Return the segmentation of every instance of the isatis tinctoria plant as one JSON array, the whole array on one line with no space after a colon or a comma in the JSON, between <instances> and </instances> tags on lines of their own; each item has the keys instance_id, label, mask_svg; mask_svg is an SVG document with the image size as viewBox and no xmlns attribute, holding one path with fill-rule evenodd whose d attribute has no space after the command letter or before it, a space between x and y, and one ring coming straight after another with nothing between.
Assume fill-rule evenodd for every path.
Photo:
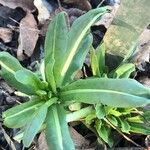
<instances>
[{"instance_id":1,"label":"isatis tinctoria plant","mask_svg":"<svg viewBox=\"0 0 150 150\"><path fill-rule=\"evenodd\" d=\"M29 96L30 100L29 101L10 109L3 113L4 125L11 128L20 128L23 132L23 138L22 138L24 147L29 147L37 133L43 128L44 128L49 149L54 150L74 150L75 148L69 133L68 126L68 122L75 120L77 118L81 118L93 108L93 104L102 104L114 107L136 107L143 106L150 103L149 96L150 98L150 89L145 87L136 81L131 79L120 79L98 78L98 77L75 81L74 78L77 71L82 68L83 63L92 43L92 37L89 30L92 24L94 24L107 10L107 8L98 8L90 11L77 19L69 30L65 18L65 13L62 12L55 16L53 20L50 22L46 36L45 43L45 51L44 64L41 70L41 75L40 77L36 74L22 67L16 59L6 52L1 52L0 54L1 76L11 85L21 92ZM87 109L86 108L76 113L69 113L68 106L76 102L90 104L91 104L91 107Z\"/></svg>"}]
</instances>

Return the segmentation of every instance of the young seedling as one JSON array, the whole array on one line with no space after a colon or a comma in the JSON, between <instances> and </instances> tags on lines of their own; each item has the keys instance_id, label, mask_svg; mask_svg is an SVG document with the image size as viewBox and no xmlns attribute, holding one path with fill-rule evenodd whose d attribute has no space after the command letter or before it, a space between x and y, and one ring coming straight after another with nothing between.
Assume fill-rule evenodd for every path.
<instances>
[{"instance_id":1,"label":"young seedling","mask_svg":"<svg viewBox=\"0 0 150 150\"><path fill-rule=\"evenodd\" d=\"M36 74L22 67L16 59L6 52L1 52L0 54L1 76L11 85L21 92L24 93L30 97L30 101L29 101L10 109L3 113L4 125L11 128L21 128L23 132L23 145L28 148L36 135L44 125L45 127L45 132L48 145L50 150L74 150L75 148L69 133L68 126L69 121L82 118L86 113L91 111L95 104L101 104L116 107L136 107L143 106L150 103L149 96L150 98L150 89L145 87L136 81L131 79L120 79L98 78L98 77L75 81L74 79L76 72L82 68L83 63L92 43L92 37L89 30L92 24L94 24L107 10L107 8L98 8L90 11L77 19L73 24L69 30L66 24L65 16L64 12L59 13L50 23L46 37L45 44L45 49L44 66L41 70L42 78L37 76ZM91 104L88 109L79 110L76 115L72 114L68 114L68 106L77 102L82 103Z\"/></svg>"}]
</instances>

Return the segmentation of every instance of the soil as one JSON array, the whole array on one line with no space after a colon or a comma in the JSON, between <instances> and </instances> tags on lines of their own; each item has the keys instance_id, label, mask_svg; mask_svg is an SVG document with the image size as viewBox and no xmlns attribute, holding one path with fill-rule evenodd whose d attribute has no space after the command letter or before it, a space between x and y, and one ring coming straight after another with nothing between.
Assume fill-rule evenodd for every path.
<instances>
[{"instance_id":1,"label":"soil","mask_svg":"<svg viewBox=\"0 0 150 150\"><path fill-rule=\"evenodd\" d=\"M64 10L68 13L69 17L69 22L71 25L73 21L80 16L90 9L96 8L102 1L104 3L100 4L104 6L109 6L113 7L113 5L119 1L115 0L105 0L104 2L101 0L95 0L81 2L81 1L75 0L76 2L73 3L60 1L60 5L56 0L43 0L48 3L50 15L44 22L40 22L38 16L38 9L32 10L30 9L26 10L19 5L17 7L7 6L2 5L0 0L0 28L6 28L10 29L11 35L9 33L8 37L4 38L5 32L2 36L0 33L0 51L6 51L16 57L19 55L20 61L23 66L31 70L35 71L37 66L37 61L40 61L43 57L43 48L45 35L47 28L47 26L52 17L53 16L62 10ZM0 76L0 150L22 150L23 146L22 143L17 143L12 137L19 131L15 129L9 129L3 126L2 113L6 110L18 104L18 103L22 103L26 101L26 98L20 97L15 95L15 89L11 88ZM21 21L26 15L28 11L33 15L34 18L37 25L38 36L37 40L31 42L36 46L30 47L31 51L29 53L28 49L20 54L17 51L20 44L19 38L20 32L20 27ZM137 147L124 139L120 136L116 135L116 144L115 149L122 150L141 150L145 148L150 146L149 137L140 135L130 135L130 138L142 147ZM96 140L96 138L91 131L86 129L86 133L81 133L79 129L80 129L80 125L74 128L78 131L78 133L74 133L76 138L82 143L82 145L86 144L86 147L82 146L81 145L80 149L94 149L107 149L105 146L97 145ZM149 82L150 74L150 62L140 62L137 67L137 73L135 78L147 86L150 86ZM91 29L94 38L93 42L93 46L96 48L100 43L107 29L103 24L98 26L93 26ZM36 149L36 144L41 144L38 139L42 135L38 135L35 139L33 145L27 150ZM87 58L85 65L86 70L90 75L90 68L88 67L88 63L89 59ZM47 149L42 147L41 149L45 150ZM141 57L141 54L137 55ZM78 146L81 143L77 143ZM83 3L79 5L80 2Z\"/></svg>"}]
</instances>

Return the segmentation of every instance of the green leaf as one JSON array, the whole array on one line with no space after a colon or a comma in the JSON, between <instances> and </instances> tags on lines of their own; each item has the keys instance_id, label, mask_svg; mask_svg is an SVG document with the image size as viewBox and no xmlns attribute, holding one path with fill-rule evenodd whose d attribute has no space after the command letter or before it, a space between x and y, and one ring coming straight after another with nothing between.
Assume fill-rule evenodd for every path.
<instances>
[{"instance_id":1,"label":"green leaf","mask_svg":"<svg viewBox=\"0 0 150 150\"><path fill-rule=\"evenodd\" d=\"M112 116L107 116L107 118L111 124L115 125L113 126L118 126L118 122L116 118L117 117L115 117L111 115Z\"/></svg>"},{"instance_id":2,"label":"green leaf","mask_svg":"<svg viewBox=\"0 0 150 150\"><path fill-rule=\"evenodd\" d=\"M2 68L3 69L4 69L13 74L17 71L21 69L23 69L23 68L17 59L9 54L8 52L0 52L0 64Z\"/></svg>"},{"instance_id":3,"label":"green leaf","mask_svg":"<svg viewBox=\"0 0 150 150\"><path fill-rule=\"evenodd\" d=\"M34 93L34 91L27 86L24 85L17 81L15 77L15 72L17 72L17 71L25 69L26 68L23 68L17 59L9 54L10 53L4 52L0 52L0 60L1 72L0 74L8 83L9 84L18 90L29 95L35 94Z\"/></svg>"},{"instance_id":4,"label":"green leaf","mask_svg":"<svg viewBox=\"0 0 150 150\"><path fill-rule=\"evenodd\" d=\"M64 101L79 102L87 103L92 104L98 104L100 103L115 107L138 107L143 106L150 103L150 98L149 100L150 94L150 89L143 86L143 85L132 79L118 79L98 78L88 78L90 79L76 81L71 84L66 86L61 89L60 90L60 98L64 100Z\"/></svg>"},{"instance_id":5,"label":"green leaf","mask_svg":"<svg viewBox=\"0 0 150 150\"><path fill-rule=\"evenodd\" d=\"M46 133L46 137L49 148L49 149L54 150L75 150L72 140L69 133L68 126L66 120L66 118L64 110L62 106L60 105L53 105L48 109L48 113L46 121L47 125L45 133Z\"/></svg>"},{"instance_id":6,"label":"green leaf","mask_svg":"<svg viewBox=\"0 0 150 150\"><path fill-rule=\"evenodd\" d=\"M119 120L121 127L121 131L126 133L130 134L129 131L130 133L130 128L131 128L130 124L125 120L123 119L119 119Z\"/></svg>"},{"instance_id":7,"label":"green leaf","mask_svg":"<svg viewBox=\"0 0 150 150\"><path fill-rule=\"evenodd\" d=\"M22 128L22 129L18 131L20 132L17 132L13 138L14 140L20 143L21 141L22 139L23 141L24 130L26 129ZM37 132L39 133L43 131L46 127L46 125L47 124L43 123L39 131Z\"/></svg>"},{"instance_id":8,"label":"green leaf","mask_svg":"<svg viewBox=\"0 0 150 150\"><path fill-rule=\"evenodd\" d=\"M36 91L41 89L42 88L42 84L39 78L32 72L28 70L20 70L16 72L14 73L16 74L14 74L17 81L24 85L28 86L28 88L29 86L31 90L35 92L33 93L36 93Z\"/></svg>"},{"instance_id":9,"label":"green leaf","mask_svg":"<svg viewBox=\"0 0 150 150\"><path fill-rule=\"evenodd\" d=\"M81 67L82 66L77 66L79 67L74 69L74 64L73 62L75 58L76 60L77 58L76 54L77 55L79 55L78 52L80 51L80 47L82 47L82 41L84 44L83 40L87 34L90 28L96 20L106 12L107 8L105 7L101 8L94 9L83 15L77 19L76 19L71 28L68 35L68 44L66 53L62 67L61 69L60 67L61 76L61 80L63 84L68 84L66 83L70 81L70 77L68 80L68 74L72 74L76 71L75 69L80 69ZM84 52L87 51L86 49ZM72 65L73 65L73 67L71 67ZM76 61L75 63L77 63Z\"/></svg>"},{"instance_id":10,"label":"green leaf","mask_svg":"<svg viewBox=\"0 0 150 150\"><path fill-rule=\"evenodd\" d=\"M102 76L105 72L106 74L106 70L105 59L105 48L104 44L101 44L97 49L97 57L99 65L99 70Z\"/></svg>"},{"instance_id":11,"label":"green leaf","mask_svg":"<svg viewBox=\"0 0 150 150\"><path fill-rule=\"evenodd\" d=\"M64 82L65 83L71 82L74 78L77 72L77 70L78 72L80 68L81 69L85 60L87 54L89 50L91 45L92 45L93 38L92 35L88 34L90 35L86 36L85 37L81 42L81 44L80 44L76 54L75 54L71 63L68 69L68 70L65 75Z\"/></svg>"},{"instance_id":12,"label":"green leaf","mask_svg":"<svg viewBox=\"0 0 150 150\"><path fill-rule=\"evenodd\" d=\"M150 126L146 126L146 125L142 123L143 124L137 123L130 123L131 128L130 131L134 133L145 134L146 135L150 135Z\"/></svg>"},{"instance_id":13,"label":"green leaf","mask_svg":"<svg viewBox=\"0 0 150 150\"><path fill-rule=\"evenodd\" d=\"M10 128L19 128L25 126L31 118L34 113L34 112L44 103L37 100L31 100L31 101L21 104L10 109L9 109L2 114L3 120L4 118L4 125Z\"/></svg>"},{"instance_id":14,"label":"green leaf","mask_svg":"<svg viewBox=\"0 0 150 150\"><path fill-rule=\"evenodd\" d=\"M130 128L131 128L129 124L125 119L117 118L119 122L120 127L122 132L130 134L129 131L130 133Z\"/></svg>"},{"instance_id":15,"label":"green leaf","mask_svg":"<svg viewBox=\"0 0 150 150\"><path fill-rule=\"evenodd\" d=\"M141 116L137 115L139 116L129 117L127 119L128 121L134 123L144 123L144 118L143 120L142 116Z\"/></svg>"},{"instance_id":16,"label":"green leaf","mask_svg":"<svg viewBox=\"0 0 150 150\"><path fill-rule=\"evenodd\" d=\"M130 74L134 71L135 71L135 65L131 63L126 63L128 64L123 64L116 69L113 73L113 78L129 78Z\"/></svg>"},{"instance_id":17,"label":"green leaf","mask_svg":"<svg viewBox=\"0 0 150 150\"><path fill-rule=\"evenodd\" d=\"M94 76L99 76L100 77L101 76L99 68L99 63L98 62L96 53L94 48L92 46L90 53L91 60L91 64L92 72Z\"/></svg>"},{"instance_id":18,"label":"green leaf","mask_svg":"<svg viewBox=\"0 0 150 150\"><path fill-rule=\"evenodd\" d=\"M95 108L96 110L96 115L98 119L103 119L106 115L105 109L103 105L99 104L97 104Z\"/></svg>"},{"instance_id":19,"label":"green leaf","mask_svg":"<svg viewBox=\"0 0 150 150\"><path fill-rule=\"evenodd\" d=\"M51 21L49 25L47 35L46 33L45 46L45 71L46 79L52 87L52 88L56 88L56 85L60 85L60 78L61 74L60 73L60 69L62 66L64 60L64 56L66 52L68 35L68 31L66 23L65 16L64 12L61 12ZM55 82L56 80L56 84Z\"/></svg>"},{"instance_id":20,"label":"green leaf","mask_svg":"<svg viewBox=\"0 0 150 150\"><path fill-rule=\"evenodd\" d=\"M101 139L105 141L105 142L109 144L110 148L113 144L111 141L113 140L110 140L110 128L107 127L105 123L104 125L101 121L96 121L96 125L94 126L96 126L96 130Z\"/></svg>"},{"instance_id":21,"label":"green leaf","mask_svg":"<svg viewBox=\"0 0 150 150\"><path fill-rule=\"evenodd\" d=\"M115 109L113 108L109 110L109 114L110 114L114 116L118 117L122 115L122 113L121 113Z\"/></svg>"},{"instance_id":22,"label":"green leaf","mask_svg":"<svg viewBox=\"0 0 150 150\"><path fill-rule=\"evenodd\" d=\"M144 113L145 114L142 114L143 119L146 121L150 122L150 111L149 110L145 110Z\"/></svg>"},{"instance_id":23,"label":"green leaf","mask_svg":"<svg viewBox=\"0 0 150 150\"><path fill-rule=\"evenodd\" d=\"M88 107L83 108L77 111L75 111L66 115L66 118L67 122L78 121L81 119L82 120L83 119L90 114L94 114L93 113L95 114L95 112L92 106L88 106ZM96 118L96 115L95 116Z\"/></svg>"},{"instance_id":24,"label":"green leaf","mask_svg":"<svg viewBox=\"0 0 150 150\"><path fill-rule=\"evenodd\" d=\"M47 112L47 111L49 104L48 106L46 102L45 104L44 104L38 108L28 123L25 129L23 137L23 144L25 147L29 147L33 140L36 134L37 134L45 120Z\"/></svg>"},{"instance_id":25,"label":"green leaf","mask_svg":"<svg viewBox=\"0 0 150 150\"><path fill-rule=\"evenodd\" d=\"M92 113L88 115L85 119L85 124L90 125L93 123L96 118L96 114L94 113Z\"/></svg>"}]
</instances>

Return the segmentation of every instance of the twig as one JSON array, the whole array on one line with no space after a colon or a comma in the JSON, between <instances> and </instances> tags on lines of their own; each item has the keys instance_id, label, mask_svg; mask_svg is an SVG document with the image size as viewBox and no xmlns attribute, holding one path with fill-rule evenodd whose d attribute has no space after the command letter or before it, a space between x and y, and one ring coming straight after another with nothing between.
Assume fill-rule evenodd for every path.
<instances>
[{"instance_id":1,"label":"twig","mask_svg":"<svg viewBox=\"0 0 150 150\"><path fill-rule=\"evenodd\" d=\"M136 146L142 148L141 146L132 140L124 134L116 127L107 119L105 118L104 120L113 128L120 134L128 141L130 142Z\"/></svg>"},{"instance_id":2,"label":"twig","mask_svg":"<svg viewBox=\"0 0 150 150\"><path fill-rule=\"evenodd\" d=\"M59 8L63 7L61 5L61 4L60 0L57 0Z\"/></svg>"},{"instance_id":3,"label":"twig","mask_svg":"<svg viewBox=\"0 0 150 150\"><path fill-rule=\"evenodd\" d=\"M98 5L97 8L101 6L104 2L106 0L102 0Z\"/></svg>"},{"instance_id":4,"label":"twig","mask_svg":"<svg viewBox=\"0 0 150 150\"><path fill-rule=\"evenodd\" d=\"M19 26L20 24L20 23L11 17L9 17L9 19L18 24Z\"/></svg>"}]
</instances>

